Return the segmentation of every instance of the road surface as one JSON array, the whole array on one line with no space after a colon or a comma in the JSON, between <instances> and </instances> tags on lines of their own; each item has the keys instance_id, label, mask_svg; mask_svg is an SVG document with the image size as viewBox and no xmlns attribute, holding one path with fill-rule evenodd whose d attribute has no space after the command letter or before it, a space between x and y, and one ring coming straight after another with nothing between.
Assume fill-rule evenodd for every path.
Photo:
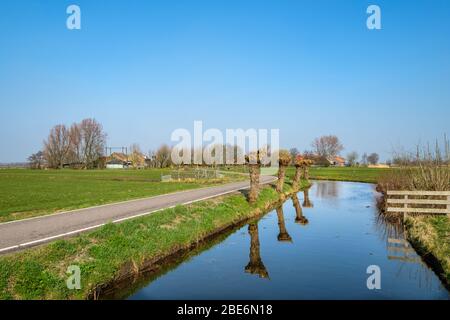
<instances>
[{"instance_id":1,"label":"road surface","mask_svg":"<svg viewBox=\"0 0 450 320\"><path fill-rule=\"evenodd\" d=\"M84 232L98 228L110 222L117 223L134 218L179 205L187 204L211 198L249 188L249 181L243 181L217 186L190 190L152 197L82 209L39 217L3 223L0 224L0 254L15 251L29 247L38 245L58 239L75 235ZM261 183L266 184L277 180L272 176L261 176Z\"/></svg>"}]
</instances>

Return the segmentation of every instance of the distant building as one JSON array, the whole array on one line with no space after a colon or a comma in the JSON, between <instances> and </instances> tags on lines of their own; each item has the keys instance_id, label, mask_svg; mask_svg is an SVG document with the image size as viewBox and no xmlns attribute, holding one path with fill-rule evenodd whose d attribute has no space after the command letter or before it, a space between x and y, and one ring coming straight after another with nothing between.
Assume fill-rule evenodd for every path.
<instances>
[{"instance_id":1,"label":"distant building","mask_svg":"<svg viewBox=\"0 0 450 320\"><path fill-rule=\"evenodd\" d=\"M327 159L329 162L331 166L333 166L344 167L346 164L346 159L342 157L338 156L336 156Z\"/></svg>"},{"instance_id":2,"label":"distant building","mask_svg":"<svg viewBox=\"0 0 450 320\"><path fill-rule=\"evenodd\" d=\"M391 167L387 164L377 164L373 165L371 164L366 167L371 168L389 168Z\"/></svg>"},{"instance_id":3,"label":"distant building","mask_svg":"<svg viewBox=\"0 0 450 320\"><path fill-rule=\"evenodd\" d=\"M110 156L106 157L105 165L107 169L122 169L131 167L136 168L144 168L146 165L147 156L140 154L127 155L123 153L114 152Z\"/></svg>"},{"instance_id":4,"label":"distant building","mask_svg":"<svg viewBox=\"0 0 450 320\"><path fill-rule=\"evenodd\" d=\"M110 156L106 157L106 162L105 160L106 168L109 169L122 169L127 168L131 165L131 161L128 160L128 156L123 153L113 152Z\"/></svg>"},{"instance_id":5,"label":"distant building","mask_svg":"<svg viewBox=\"0 0 450 320\"><path fill-rule=\"evenodd\" d=\"M126 165L127 164L122 161L116 159L112 159L106 162L106 169L123 169L127 167Z\"/></svg>"}]
</instances>

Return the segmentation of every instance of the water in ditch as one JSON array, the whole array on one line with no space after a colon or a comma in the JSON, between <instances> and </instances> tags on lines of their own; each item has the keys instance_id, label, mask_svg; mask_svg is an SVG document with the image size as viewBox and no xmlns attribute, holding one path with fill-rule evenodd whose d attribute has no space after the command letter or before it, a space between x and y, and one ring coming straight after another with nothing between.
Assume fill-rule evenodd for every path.
<instances>
[{"instance_id":1,"label":"water in ditch","mask_svg":"<svg viewBox=\"0 0 450 320\"><path fill-rule=\"evenodd\" d=\"M450 295L433 271L428 268L404 238L402 230L380 219L376 206L376 193L373 185L360 183L317 181L309 191L300 193L260 219L222 236L169 264L158 273L130 284L127 288L116 293L115 297L134 299L449 299ZM380 289L369 289L367 283L375 268L379 270ZM377 284L376 279L372 278L368 283Z\"/></svg>"}]
</instances>

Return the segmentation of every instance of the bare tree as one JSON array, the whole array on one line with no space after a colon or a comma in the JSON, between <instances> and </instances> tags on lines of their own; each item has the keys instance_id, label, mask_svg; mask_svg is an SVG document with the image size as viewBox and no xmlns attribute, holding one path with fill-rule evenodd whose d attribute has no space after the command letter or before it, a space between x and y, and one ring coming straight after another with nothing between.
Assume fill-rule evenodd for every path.
<instances>
[{"instance_id":1,"label":"bare tree","mask_svg":"<svg viewBox=\"0 0 450 320\"><path fill-rule=\"evenodd\" d=\"M48 164L52 168L62 168L67 157L70 147L70 141L69 132L65 125L57 125L52 128L48 137L46 141L44 141L44 157Z\"/></svg>"},{"instance_id":2,"label":"bare tree","mask_svg":"<svg viewBox=\"0 0 450 320\"><path fill-rule=\"evenodd\" d=\"M329 135L327 136L322 136L318 138L317 138L313 141L312 146L316 152L317 156L324 158L328 158L337 156L344 148L340 141L338 137L334 135Z\"/></svg>"},{"instance_id":3,"label":"bare tree","mask_svg":"<svg viewBox=\"0 0 450 320\"><path fill-rule=\"evenodd\" d=\"M45 161L44 157L44 153L41 151L38 152L33 154L29 157L28 156L28 161L31 169L42 169L44 165Z\"/></svg>"},{"instance_id":4,"label":"bare tree","mask_svg":"<svg viewBox=\"0 0 450 320\"><path fill-rule=\"evenodd\" d=\"M362 156L361 160L361 164L365 166L367 166L368 162L368 158L367 153L364 153Z\"/></svg>"},{"instance_id":5,"label":"bare tree","mask_svg":"<svg viewBox=\"0 0 450 320\"><path fill-rule=\"evenodd\" d=\"M248 197L250 204L254 204L257 200L259 195L260 189L260 185L261 163L261 155L259 151L255 152L250 152L246 157L246 162L248 166L250 178L250 188L249 192Z\"/></svg>"},{"instance_id":6,"label":"bare tree","mask_svg":"<svg viewBox=\"0 0 450 320\"><path fill-rule=\"evenodd\" d=\"M298 149L296 148L291 148L289 151L291 156L292 162L293 165L295 161L295 160L300 153Z\"/></svg>"},{"instance_id":7,"label":"bare tree","mask_svg":"<svg viewBox=\"0 0 450 320\"><path fill-rule=\"evenodd\" d=\"M93 168L96 162L103 154L106 142L107 135L103 131L103 126L94 119L84 119L79 125L81 133L82 141L82 156L83 162L86 168Z\"/></svg>"},{"instance_id":8,"label":"bare tree","mask_svg":"<svg viewBox=\"0 0 450 320\"><path fill-rule=\"evenodd\" d=\"M139 145L136 143L135 143L131 145L130 150L130 159L132 163L132 166L135 170L136 168L144 166L144 161L145 159L143 155Z\"/></svg>"},{"instance_id":9,"label":"bare tree","mask_svg":"<svg viewBox=\"0 0 450 320\"><path fill-rule=\"evenodd\" d=\"M226 144L224 147L224 164L230 165L239 164L244 164L241 162L243 158L245 160L244 150L240 147L237 145Z\"/></svg>"},{"instance_id":10,"label":"bare tree","mask_svg":"<svg viewBox=\"0 0 450 320\"><path fill-rule=\"evenodd\" d=\"M367 158L367 160L370 164L375 165L378 163L379 159L379 155L376 153L371 153Z\"/></svg>"},{"instance_id":11,"label":"bare tree","mask_svg":"<svg viewBox=\"0 0 450 320\"><path fill-rule=\"evenodd\" d=\"M278 153L279 162L278 177L276 188L277 192L281 193L283 192L283 188L286 175L286 170L287 166L291 163L291 156L288 150L279 150Z\"/></svg>"},{"instance_id":12,"label":"bare tree","mask_svg":"<svg viewBox=\"0 0 450 320\"><path fill-rule=\"evenodd\" d=\"M157 164L160 168L168 167L170 165L171 149L168 145L164 144L160 146L156 152L155 156L155 160Z\"/></svg>"},{"instance_id":13,"label":"bare tree","mask_svg":"<svg viewBox=\"0 0 450 320\"><path fill-rule=\"evenodd\" d=\"M357 152L353 151L354 152L350 152L347 156L347 161L350 166L355 166L358 158L359 156Z\"/></svg>"},{"instance_id":14,"label":"bare tree","mask_svg":"<svg viewBox=\"0 0 450 320\"><path fill-rule=\"evenodd\" d=\"M103 154L107 135L103 131L102 125L94 119L84 119L80 124L74 123L69 129L64 125L58 125L52 128L48 138L44 143L44 157L50 168L62 168L65 163L71 166L82 164L85 168L93 168Z\"/></svg>"},{"instance_id":15,"label":"bare tree","mask_svg":"<svg viewBox=\"0 0 450 320\"><path fill-rule=\"evenodd\" d=\"M75 123L70 127L69 136L70 142L70 146L68 155L68 159L67 159L70 164L74 165L82 163L83 159L82 158L82 132L81 132L79 124Z\"/></svg>"},{"instance_id":16,"label":"bare tree","mask_svg":"<svg viewBox=\"0 0 450 320\"><path fill-rule=\"evenodd\" d=\"M153 168L156 167L156 152L154 150L150 150L149 149L147 158L148 160L146 162L147 167Z\"/></svg>"}]
</instances>

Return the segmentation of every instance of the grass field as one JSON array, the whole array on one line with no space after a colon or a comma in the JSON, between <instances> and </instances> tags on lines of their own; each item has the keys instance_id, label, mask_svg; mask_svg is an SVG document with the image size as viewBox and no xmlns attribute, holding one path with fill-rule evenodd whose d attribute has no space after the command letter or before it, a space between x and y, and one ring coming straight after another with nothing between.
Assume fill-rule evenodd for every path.
<instances>
[{"instance_id":1,"label":"grass field","mask_svg":"<svg viewBox=\"0 0 450 320\"><path fill-rule=\"evenodd\" d=\"M162 257L175 250L187 247L208 235L230 224L250 218L261 213L264 208L277 202L280 196L272 187L264 187L255 205L249 205L244 195L239 193L186 206L182 206L157 212L151 215L116 224L109 224L93 232L83 234L75 238L57 241L40 247L0 257L0 300L7 299L85 299L91 290L100 284L107 283L115 278L125 264L137 269L147 260ZM78 265L81 271L81 290L69 290L66 285L66 270L71 265ZM286 183L285 192L292 191ZM303 186L308 185L304 181Z\"/></svg>"},{"instance_id":2,"label":"grass field","mask_svg":"<svg viewBox=\"0 0 450 320\"><path fill-rule=\"evenodd\" d=\"M378 179L383 173L393 169L383 168L352 167L311 167L309 171L311 179L316 180L325 180L348 181L360 182L373 183L377 183ZM238 166L234 167L228 167L223 170L233 171L238 172L248 172L247 167L243 166ZM289 167L286 172L288 177L293 177L295 172L295 167Z\"/></svg>"},{"instance_id":3,"label":"grass field","mask_svg":"<svg viewBox=\"0 0 450 320\"><path fill-rule=\"evenodd\" d=\"M15 169L1 169L0 174L0 222L15 220L34 216L116 202L152 196L217 184L243 178L237 175L226 175L224 179L197 180L181 182L160 182L162 174L166 174L170 171L166 169L134 170L39 170Z\"/></svg>"},{"instance_id":4,"label":"grass field","mask_svg":"<svg viewBox=\"0 0 450 320\"><path fill-rule=\"evenodd\" d=\"M372 168L358 167L311 167L309 173L310 171L310 178L317 180L327 180L348 181L361 182L372 183L376 183L381 174L391 169ZM290 167L287 171L287 176L293 176L296 168Z\"/></svg>"}]
</instances>

